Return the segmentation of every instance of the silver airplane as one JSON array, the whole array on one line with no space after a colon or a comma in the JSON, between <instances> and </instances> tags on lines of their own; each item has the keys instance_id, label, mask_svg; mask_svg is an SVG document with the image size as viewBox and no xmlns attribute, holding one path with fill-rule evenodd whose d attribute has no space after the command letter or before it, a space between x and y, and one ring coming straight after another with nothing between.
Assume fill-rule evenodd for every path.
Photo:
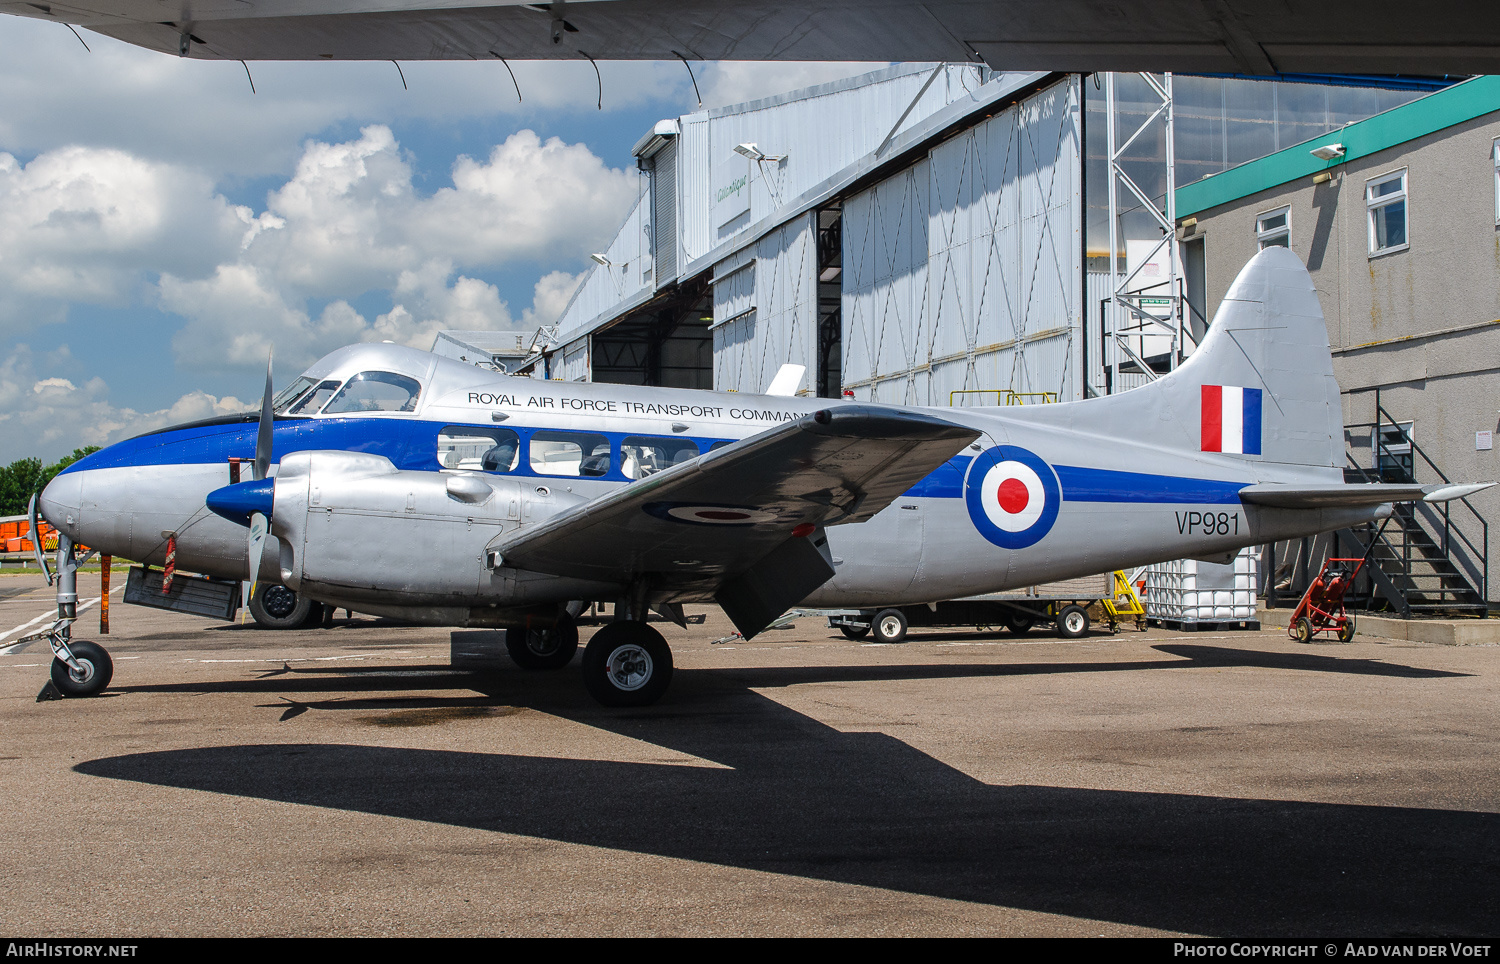
<instances>
[{"instance_id":1,"label":"silver airplane","mask_svg":"<svg viewBox=\"0 0 1500 964\"><path fill-rule=\"evenodd\" d=\"M933 602L1179 558L1225 561L1243 547L1358 525L1388 515L1391 501L1453 499L1486 486L1345 485L1341 406L1322 314L1310 276L1292 252L1273 247L1256 255L1232 286L1201 346L1178 370L1138 390L1098 399L1025 408L915 409L829 400L536 380L508 376L392 345L359 345L333 352L272 400L269 376L262 413L166 429L111 446L68 467L40 494L40 511L59 531L60 619L52 635L54 684L70 695L97 693L112 673L107 652L67 636L66 602L74 542L159 567L172 535L178 567L226 579L262 578L325 604L436 625L507 628L507 650L526 669L559 669L575 656L579 601L613 601L616 618L593 635L581 660L585 686L605 705L648 705L664 693L673 669L670 649L646 618L651 610L681 622L683 603L716 600L745 637L753 637L793 605L863 608ZM230 461L254 459L253 479L230 483Z\"/></svg>"}]
</instances>

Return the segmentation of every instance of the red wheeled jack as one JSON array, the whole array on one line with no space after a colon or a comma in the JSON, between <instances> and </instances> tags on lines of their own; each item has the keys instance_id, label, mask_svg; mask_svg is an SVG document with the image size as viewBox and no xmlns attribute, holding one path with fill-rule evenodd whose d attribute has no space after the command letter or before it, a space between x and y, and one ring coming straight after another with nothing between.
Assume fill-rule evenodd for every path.
<instances>
[{"instance_id":1,"label":"red wheeled jack","mask_svg":"<svg viewBox=\"0 0 1500 964\"><path fill-rule=\"evenodd\" d=\"M1292 615L1288 629L1290 637L1301 643L1310 643L1316 633L1325 633L1336 636L1341 642L1350 642L1355 634L1355 620L1345 610L1344 597L1366 560L1351 558L1329 558L1318 576L1309 587Z\"/></svg>"}]
</instances>

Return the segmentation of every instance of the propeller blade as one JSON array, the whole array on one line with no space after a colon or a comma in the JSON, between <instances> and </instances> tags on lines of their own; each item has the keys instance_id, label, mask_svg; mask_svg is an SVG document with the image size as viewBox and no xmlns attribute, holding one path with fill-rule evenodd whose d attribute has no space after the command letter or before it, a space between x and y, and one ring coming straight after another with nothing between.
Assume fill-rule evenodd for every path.
<instances>
[{"instance_id":1,"label":"propeller blade","mask_svg":"<svg viewBox=\"0 0 1500 964\"><path fill-rule=\"evenodd\" d=\"M261 408L252 478L257 481L266 478L272 458L272 435L274 420L272 408L273 393L272 372L272 358L268 356L268 362L265 387Z\"/></svg>"},{"instance_id":2,"label":"propeller blade","mask_svg":"<svg viewBox=\"0 0 1500 964\"><path fill-rule=\"evenodd\" d=\"M248 567L247 578L242 584L242 609L248 609L248 604L256 583L268 529L267 517L259 512L254 512L250 518L248 541Z\"/></svg>"}]
</instances>

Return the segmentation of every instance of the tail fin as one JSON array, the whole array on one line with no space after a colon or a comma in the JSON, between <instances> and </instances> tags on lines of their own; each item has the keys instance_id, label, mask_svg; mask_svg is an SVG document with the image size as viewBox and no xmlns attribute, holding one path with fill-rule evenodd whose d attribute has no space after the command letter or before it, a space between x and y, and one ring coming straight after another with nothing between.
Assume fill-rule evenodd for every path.
<instances>
[{"instance_id":1,"label":"tail fin","mask_svg":"<svg viewBox=\"0 0 1500 964\"><path fill-rule=\"evenodd\" d=\"M1189 359L1174 372L1142 388L1109 399L1123 417L1143 430L1134 434L1144 442L1209 455L1216 453L1253 463L1325 469L1296 475L1340 481L1344 457L1341 396L1334 376L1326 326L1312 280L1299 258L1286 248L1274 247L1259 252L1243 269L1227 293L1204 340Z\"/></svg>"}]
</instances>

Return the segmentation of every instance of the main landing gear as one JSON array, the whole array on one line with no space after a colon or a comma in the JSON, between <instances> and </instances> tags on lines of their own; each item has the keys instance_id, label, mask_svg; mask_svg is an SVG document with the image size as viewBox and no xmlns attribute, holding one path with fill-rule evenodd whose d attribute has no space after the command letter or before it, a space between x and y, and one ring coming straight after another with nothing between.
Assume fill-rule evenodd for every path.
<instances>
[{"instance_id":1,"label":"main landing gear","mask_svg":"<svg viewBox=\"0 0 1500 964\"><path fill-rule=\"evenodd\" d=\"M670 684L673 668L672 653L662 634L647 623L647 587L644 582L635 584L615 605L615 620L595 632L582 655L581 668L585 688L595 700L607 707L638 707L650 705L660 699ZM559 611L556 622L507 630L506 643L508 652L517 665L527 670L555 670L568 666L578 646L578 632L575 619L587 603L575 601ZM681 606L669 605L665 611L675 613L677 621L682 623Z\"/></svg>"},{"instance_id":2,"label":"main landing gear","mask_svg":"<svg viewBox=\"0 0 1500 964\"><path fill-rule=\"evenodd\" d=\"M553 626L540 625L506 630L506 648L513 661L524 670L557 670L566 667L571 661L578 647L578 630L573 618L566 613L561 613Z\"/></svg>"},{"instance_id":3,"label":"main landing gear","mask_svg":"<svg viewBox=\"0 0 1500 964\"><path fill-rule=\"evenodd\" d=\"M653 704L666 692L673 672L672 653L662 634L642 619L620 619L599 629L588 643L580 663L585 687L600 704L611 707L637 707ZM559 670L570 664L578 648L579 633L575 620L564 611L553 625L542 624L506 630L506 648L513 661L522 669L536 671Z\"/></svg>"},{"instance_id":4,"label":"main landing gear","mask_svg":"<svg viewBox=\"0 0 1500 964\"><path fill-rule=\"evenodd\" d=\"M644 621L622 620L607 625L595 634L586 648L582 661L584 684L589 693L603 705L613 707L635 707L653 704L664 694L670 682L673 670L671 651L661 634Z\"/></svg>"}]
</instances>

